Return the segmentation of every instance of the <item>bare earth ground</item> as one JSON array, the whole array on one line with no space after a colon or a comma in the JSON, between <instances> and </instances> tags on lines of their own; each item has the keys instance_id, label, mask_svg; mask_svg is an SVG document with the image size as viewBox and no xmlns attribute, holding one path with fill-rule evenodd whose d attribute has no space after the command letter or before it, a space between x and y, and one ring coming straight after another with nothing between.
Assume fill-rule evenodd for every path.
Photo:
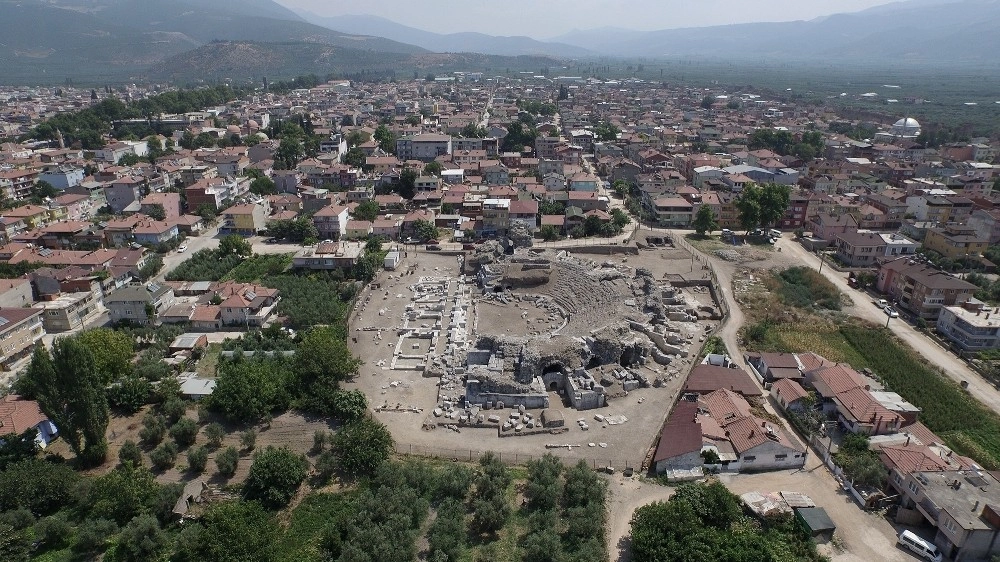
<instances>
[{"instance_id":1,"label":"bare earth ground","mask_svg":"<svg viewBox=\"0 0 1000 562\"><path fill-rule=\"evenodd\" d=\"M209 420L221 422L227 431L221 447L216 450L209 450L206 471L200 475L187 471L186 449L180 451L174 468L157 474L158 482L185 482L200 478L212 485L222 485L241 482L245 479L252 460L252 452L241 449L240 434L251 426L228 424L214 417ZM310 454L314 432L318 430L332 431L329 420L307 418L298 413L290 412L274 418L270 424L253 426L258 432L255 449L262 449L268 446L287 447L295 453ZM138 443L142 417L150 407L148 406L134 416L124 417L113 417L108 428L109 449L107 463L90 472L97 474L108 472L117 466L118 451L127 439ZM242 453L236 474L230 478L219 476L215 462L215 454L230 446L236 447ZM72 453L64 440L57 440L47 451L71 457ZM195 446L207 444L207 438L202 430L198 435ZM197 409L193 406L187 410L187 417L197 420ZM149 467L148 451L144 451L144 463Z\"/></svg>"},{"instance_id":2,"label":"bare earth ground","mask_svg":"<svg viewBox=\"0 0 1000 562\"><path fill-rule=\"evenodd\" d=\"M422 276L458 278L457 257L430 252L411 253L396 272L382 273L377 281L379 289L367 289L362 293L350 333L352 350L365 361L359 377L349 386L363 390L374 407L383 406L421 409L421 413L403 412L381 412L374 414L392 430L399 451L468 459L488 450L499 452L509 460L522 460L551 452L571 461L583 459L593 466L639 467L656 437L669 407L673 402L692 360L666 367L654 365L643 372L650 379L674 376L663 387L638 389L621 398L610 400L608 407L593 411L580 412L561 406L559 397L554 392L549 396L553 407L562 409L569 431L560 435L542 434L499 438L495 429L462 428L460 433L442 428L427 431L421 427L437 403L437 378L423 378L419 372L388 369L396 342L395 329L402 325L402 315L413 294L409 287ZM522 302L515 306L482 302L477 305L480 333L508 333L517 336L550 324L525 321L544 317L532 305ZM668 249L645 250L638 256L615 256L574 254L602 263L606 261L650 268L659 279L666 273L690 273L690 257L686 252ZM605 416L623 414L629 419L624 425L599 424L593 416L598 413ZM532 288L518 294L542 294L545 288ZM575 423L582 417L590 425L585 432ZM545 444L572 445L572 448L546 449ZM382 338L364 328L382 328ZM691 294L704 303L708 294ZM417 267L413 274L405 274L414 263ZM376 363L381 359L385 360L385 369ZM528 319L521 319L522 312L528 312Z\"/></svg>"}]
</instances>

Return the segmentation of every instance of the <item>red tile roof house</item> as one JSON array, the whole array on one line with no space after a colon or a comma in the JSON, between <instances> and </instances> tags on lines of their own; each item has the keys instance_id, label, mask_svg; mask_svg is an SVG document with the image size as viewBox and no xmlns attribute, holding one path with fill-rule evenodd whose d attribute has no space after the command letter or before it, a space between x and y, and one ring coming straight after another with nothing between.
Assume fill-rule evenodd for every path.
<instances>
[{"instance_id":1,"label":"red tile roof house","mask_svg":"<svg viewBox=\"0 0 1000 562\"><path fill-rule=\"evenodd\" d=\"M665 424L654 454L653 462L656 474L665 474L671 481L702 478L704 460L701 454L703 443L702 427L699 421L698 406L696 402L681 400L674 407Z\"/></svg>"},{"instance_id":2,"label":"red tile roof house","mask_svg":"<svg viewBox=\"0 0 1000 562\"><path fill-rule=\"evenodd\" d=\"M29 429L37 429L37 434L35 440L43 450L58 434L58 429L41 410L37 402L32 400L26 400L17 395L8 395L0 398L0 436L12 433L20 434Z\"/></svg>"}]
</instances>

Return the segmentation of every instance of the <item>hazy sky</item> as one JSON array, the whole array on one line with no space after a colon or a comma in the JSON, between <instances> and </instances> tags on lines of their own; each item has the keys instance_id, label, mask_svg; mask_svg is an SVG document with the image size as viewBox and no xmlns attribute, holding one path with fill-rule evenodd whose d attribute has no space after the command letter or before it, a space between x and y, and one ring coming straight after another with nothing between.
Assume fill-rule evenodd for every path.
<instances>
[{"instance_id":1,"label":"hazy sky","mask_svg":"<svg viewBox=\"0 0 1000 562\"><path fill-rule=\"evenodd\" d=\"M366 2L339 0L276 0L281 4L294 9L304 9L320 15L369 14L383 17L414 27L440 33L471 31L500 35L526 35L538 38L549 38L572 30L610 26L642 30L762 21L782 21L808 19L830 14L855 11L890 2L887 0L508 0L487 2L480 0L370 0Z\"/></svg>"}]
</instances>

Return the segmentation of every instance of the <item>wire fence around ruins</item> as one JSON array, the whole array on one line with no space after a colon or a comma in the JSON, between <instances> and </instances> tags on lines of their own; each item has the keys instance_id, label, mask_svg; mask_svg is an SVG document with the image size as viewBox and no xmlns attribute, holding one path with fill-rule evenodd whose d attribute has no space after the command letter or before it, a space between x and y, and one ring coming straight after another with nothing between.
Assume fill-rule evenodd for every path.
<instances>
[{"instance_id":1,"label":"wire fence around ruins","mask_svg":"<svg viewBox=\"0 0 1000 562\"><path fill-rule=\"evenodd\" d=\"M463 462L476 462L488 452L472 449L434 447L412 444L402 444L396 443L394 448L397 454L416 457L437 458ZM620 471L630 468L637 470L642 466L642 459L629 459L611 456L575 455L567 451L565 447L561 447L547 450L561 460L566 467L571 467L583 461L593 469L604 469L610 467ZM539 459L546 453L536 454L530 454L522 452L513 452L491 451L502 463L513 466L524 465L530 461ZM589 447L575 445L572 447L592 451Z\"/></svg>"}]
</instances>

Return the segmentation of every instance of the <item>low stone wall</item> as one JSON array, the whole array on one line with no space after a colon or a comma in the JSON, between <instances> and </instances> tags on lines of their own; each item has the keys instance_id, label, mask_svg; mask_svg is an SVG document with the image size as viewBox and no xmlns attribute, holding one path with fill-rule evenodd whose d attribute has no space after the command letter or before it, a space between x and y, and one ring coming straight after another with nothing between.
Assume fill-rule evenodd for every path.
<instances>
[{"instance_id":1,"label":"low stone wall","mask_svg":"<svg viewBox=\"0 0 1000 562\"><path fill-rule=\"evenodd\" d=\"M601 245L599 246L575 246L564 248L559 248L572 253L583 253L592 254L613 255L617 254L638 255L639 251L638 247L630 245Z\"/></svg>"}]
</instances>

